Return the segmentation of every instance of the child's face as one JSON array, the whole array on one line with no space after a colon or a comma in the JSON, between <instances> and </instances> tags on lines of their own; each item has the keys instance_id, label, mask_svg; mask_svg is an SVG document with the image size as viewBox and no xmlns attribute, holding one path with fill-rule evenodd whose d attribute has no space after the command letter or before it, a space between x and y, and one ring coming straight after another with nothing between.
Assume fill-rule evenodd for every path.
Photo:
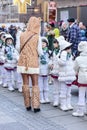
<instances>
[{"instance_id":1,"label":"child's face","mask_svg":"<svg viewBox=\"0 0 87 130\"><path fill-rule=\"evenodd\" d=\"M9 45L13 43L13 40L9 38L8 40L7 38L6 44L10 44Z\"/></svg>"},{"instance_id":2,"label":"child's face","mask_svg":"<svg viewBox=\"0 0 87 130\"><path fill-rule=\"evenodd\" d=\"M44 29L45 33L46 32L50 31L50 27L45 26Z\"/></svg>"},{"instance_id":3,"label":"child's face","mask_svg":"<svg viewBox=\"0 0 87 130\"><path fill-rule=\"evenodd\" d=\"M57 42L55 43L53 43L54 48L58 48L58 46L59 46Z\"/></svg>"},{"instance_id":4,"label":"child's face","mask_svg":"<svg viewBox=\"0 0 87 130\"><path fill-rule=\"evenodd\" d=\"M68 53L71 53L71 48L70 48L66 50Z\"/></svg>"},{"instance_id":5,"label":"child's face","mask_svg":"<svg viewBox=\"0 0 87 130\"><path fill-rule=\"evenodd\" d=\"M42 42L42 48L45 48L46 47L46 43L44 42Z\"/></svg>"}]
</instances>

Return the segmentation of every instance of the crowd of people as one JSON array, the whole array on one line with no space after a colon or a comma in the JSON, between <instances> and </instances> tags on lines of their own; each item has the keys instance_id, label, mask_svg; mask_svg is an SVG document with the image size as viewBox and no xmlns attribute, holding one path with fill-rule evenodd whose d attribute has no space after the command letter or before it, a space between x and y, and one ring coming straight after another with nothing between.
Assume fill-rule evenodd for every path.
<instances>
[{"instance_id":1,"label":"crowd of people","mask_svg":"<svg viewBox=\"0 0 87 130\"><path fill-rule=\"evenodd\" d=\"M39 32L41 31L41 18L31 17L28 22L27 27L25 31L21 31L19 27L18 31L11 26L8 31L0 29L0 84L4 87L8 87L8 90L13 91L17 88L19 92L23 92L25 106L27 111L29 111L33 109L35 113L40 111L40 103L44 104L49 103L51 102L49 98L49 84L52 83L53 85L53 107L58 107L63 111L67 111L72 110L74 109L71 102L72 95L71 94L71 90L73 85L77 85L79 89L78 100L77 108L75 112L72 113L73 116L84 116L86 112L87 113L86 109L87 83L87 35L86 26L81 22L77 23L74 18L71 18L66 21L68 22L62 22L60 27L55 27L55 23L47 23L44 28L44 32L43 33ZM30 83L29 79L31 78L32 84L32 90L30 94Z\"/></svg>"}]
</instances>

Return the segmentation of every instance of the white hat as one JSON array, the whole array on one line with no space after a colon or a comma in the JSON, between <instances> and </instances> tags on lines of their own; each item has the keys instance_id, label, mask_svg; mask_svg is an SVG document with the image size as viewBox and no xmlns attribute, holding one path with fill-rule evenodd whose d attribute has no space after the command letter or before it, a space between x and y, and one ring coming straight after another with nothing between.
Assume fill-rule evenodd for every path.
<instances>
[{"instance_id":1,"label":"white hat","mask_svg":"<svg viewBox=\"0 0 87 130\"><path fill-rule=\"evenodd\" d=\"M72 45L72 44L68 42L65 40L61 40L60 49L61 51Z\"/></svg>"},{"instance_id":2,"label":"white hat","mask_svg":"<svg viewBox=\"0 0 87 130\"><path fill-rule=\"evenodd\" d=\"M60 36L57 38L56 38L58 42L61 42L61 40L65 40L64 36L60 35L62 36Z\"/></svg>"},{"instance_id":3,"label":"white hat","mask_svg":"<svg viewBox=\"0 0 87 130\"><path fill-rule=\"evenodd\" d=\"M83 52L87 52L87 41L81 41L78 46L78 51Z\"/></svg>"},{"instance_id":4,"label":"white hat","mask_svg":"<svg viewBox=\"0 0 87 130\"><path fill-rule=\"evenodd\" d=\"M8 38L9 39L15 40L13 38L10 34L6 34L5 37L5 42Z\"/></svg>"},{"instance_id":5,"label":"white hat","mask_svg":"<svg viewBox=\"0 0 87 130\"><path fill-rule=\"evenodd\" d=\"M44 36L43 37L42 35L41 40L46 40L48 43L48 39Z\"/></svg>"},{"instance_id":6,"label":"white hat","mask_svg":"<svg viewBox=\"0 0 87 130\"><path fill-rule=\"evenodd\" d=\"M6 34L5 33L3 30L1 33L0 31L0 35Z\"/></svg>"},{"instance_id":7,"label":"white hat","mask_svg":"<svg viewBox=\"0 0 87 130\"><path fill-rule=\"evenodd\" d=\"M48 47L48 39L47 38L43 36L42 38L41 36L41 41L46 43Z\"/></svg>"}]
</instances>

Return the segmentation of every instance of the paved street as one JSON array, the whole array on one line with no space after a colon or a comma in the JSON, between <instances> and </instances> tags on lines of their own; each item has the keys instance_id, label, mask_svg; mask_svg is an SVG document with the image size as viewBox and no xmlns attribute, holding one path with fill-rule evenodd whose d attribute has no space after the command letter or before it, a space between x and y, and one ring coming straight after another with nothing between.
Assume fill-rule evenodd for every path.
<instances>
[{"instance_id":1,"label":"paved street","mask_svg":"<svg viewBox=\"0 0 87 130\"><path fill-rule=\"evenodd\" d=\"M72 111L67 112L63 112L57 108L54 108L52 105L52 103L50 104L41 105L41 112L39 113L34 113L31 111L27 112L25 109L23 102L23 98L22 94L17 91L13 92L10 92L5 88L0 87L0 130L87 130L87 116L79 118L80 117L74 117L71 115ZM72 103L74 106L77 101L77 90L74 89L72 92L73 96L72 99ZM49 95L52 102L52 87L50 84L50 95Z\"/></svg>"}]
</instances>

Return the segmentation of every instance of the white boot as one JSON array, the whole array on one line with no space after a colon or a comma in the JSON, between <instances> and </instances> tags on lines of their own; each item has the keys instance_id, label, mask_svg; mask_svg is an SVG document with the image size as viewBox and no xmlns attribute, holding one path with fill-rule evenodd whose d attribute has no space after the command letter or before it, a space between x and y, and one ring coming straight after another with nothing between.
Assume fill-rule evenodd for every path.
<instances>
[{"instance_id":1,"label":"white boot","mask_svg":"<svg viewBox=\"0 0 87 130\"><path fill-rule=\"evenodd\" d=\"M67 106L68 110L73 110L73 108L71 104L71 96L68 96L67 99Z\"/></svg>"},{"instance_id":2,"label":"white boot","mask_svg":"<svg viewBox=\"0 0 87 130\"><path fill-rule=\"evenodd\" d=\"M56 107L59 105L59 96L60 95L56 94L54 96L53 106Z\"/></svg>"},{"instance_id":3,"label":"white boot","mask_svg":"<svg viewBox=\"0 0 87 130\"><path fill-rule=\"evenodd\" d=\"M14 91L14 89L11 85L10 87L8 87L9 92L10 91Z\"/></svg>"},{"instance_id":4,"label":"white boot","mask_svg":"<svg viewBox=\"0 0 87 130\"><path fill-rule=\"evenodd\" d=\"M8 90L10 91L14 91L14 87L13 87L11 82L8 82Z\"/></svg>"},{"instance_id":5,"label":"white boot","mask_svg":"<svg viewBox=\"0 0 87 130\"><path fill-rule=\"evenodd\" d=\"M64 111L68 111L67 105L66 102L66 98L61 98L60 101L60 109Z\"/></svg>"},{"instance_id":6,"label":"white boot","mask_svg":"<svg viewBox=\"0 0 87 130\"><path fill-rule=\"evenodd\" d=\"M72 113L73 116L84 116L85 112L85 97L86 87L79 87L79 93L78 106L77 111Z\"/></svg>"},{"instance_id":7,"label":"white boot","mask_svg":"<svg viewBox=\"0 0 87 130\"><path fill-rule=\"evenodd\" d=\"M44 97L45 103L50 103L50 101L48 97L48 91L45 90L44 93Z\"/></svg>"},{"instance_id":8,"label":"white boot","mask_svg":"<svg viewBox=\"0 0 87 130\"><path fill-rule=\"evenodd\" d=\"M78 107L77 111L72 113L73 116L78 117L83 117L84 115L84 106L78 106Z\"/></svg>"},{"instance_id":9,"label":"white boot","mask_svg":"<svg viewBox=\"0 0 87 130\"><path fill-rule=\"evenodd\" d=\"M43 103L41 104L45 103L43 92L44 91L40 91L40 103Z\"/></svg>"},{"instance_id":10,"label":"white boot","mask_svg":"<svg viewBox=\"0 0 87 130\"><path fill-rule=\"evenodd\" d=\"M22 90L22 83L16 83L16 87L18 88L18 92L20 92L21 94Z\"/></svg>"},{"instance_id":11,"label":"white boot","mask_svg":"<svg viewBox=\"0 0 87 130\"><path fill-rule=\"evenodd\" d=\"M18 88L18 90L21 94L22 92L22 87Z\"/></svg>"}]
</instances>

